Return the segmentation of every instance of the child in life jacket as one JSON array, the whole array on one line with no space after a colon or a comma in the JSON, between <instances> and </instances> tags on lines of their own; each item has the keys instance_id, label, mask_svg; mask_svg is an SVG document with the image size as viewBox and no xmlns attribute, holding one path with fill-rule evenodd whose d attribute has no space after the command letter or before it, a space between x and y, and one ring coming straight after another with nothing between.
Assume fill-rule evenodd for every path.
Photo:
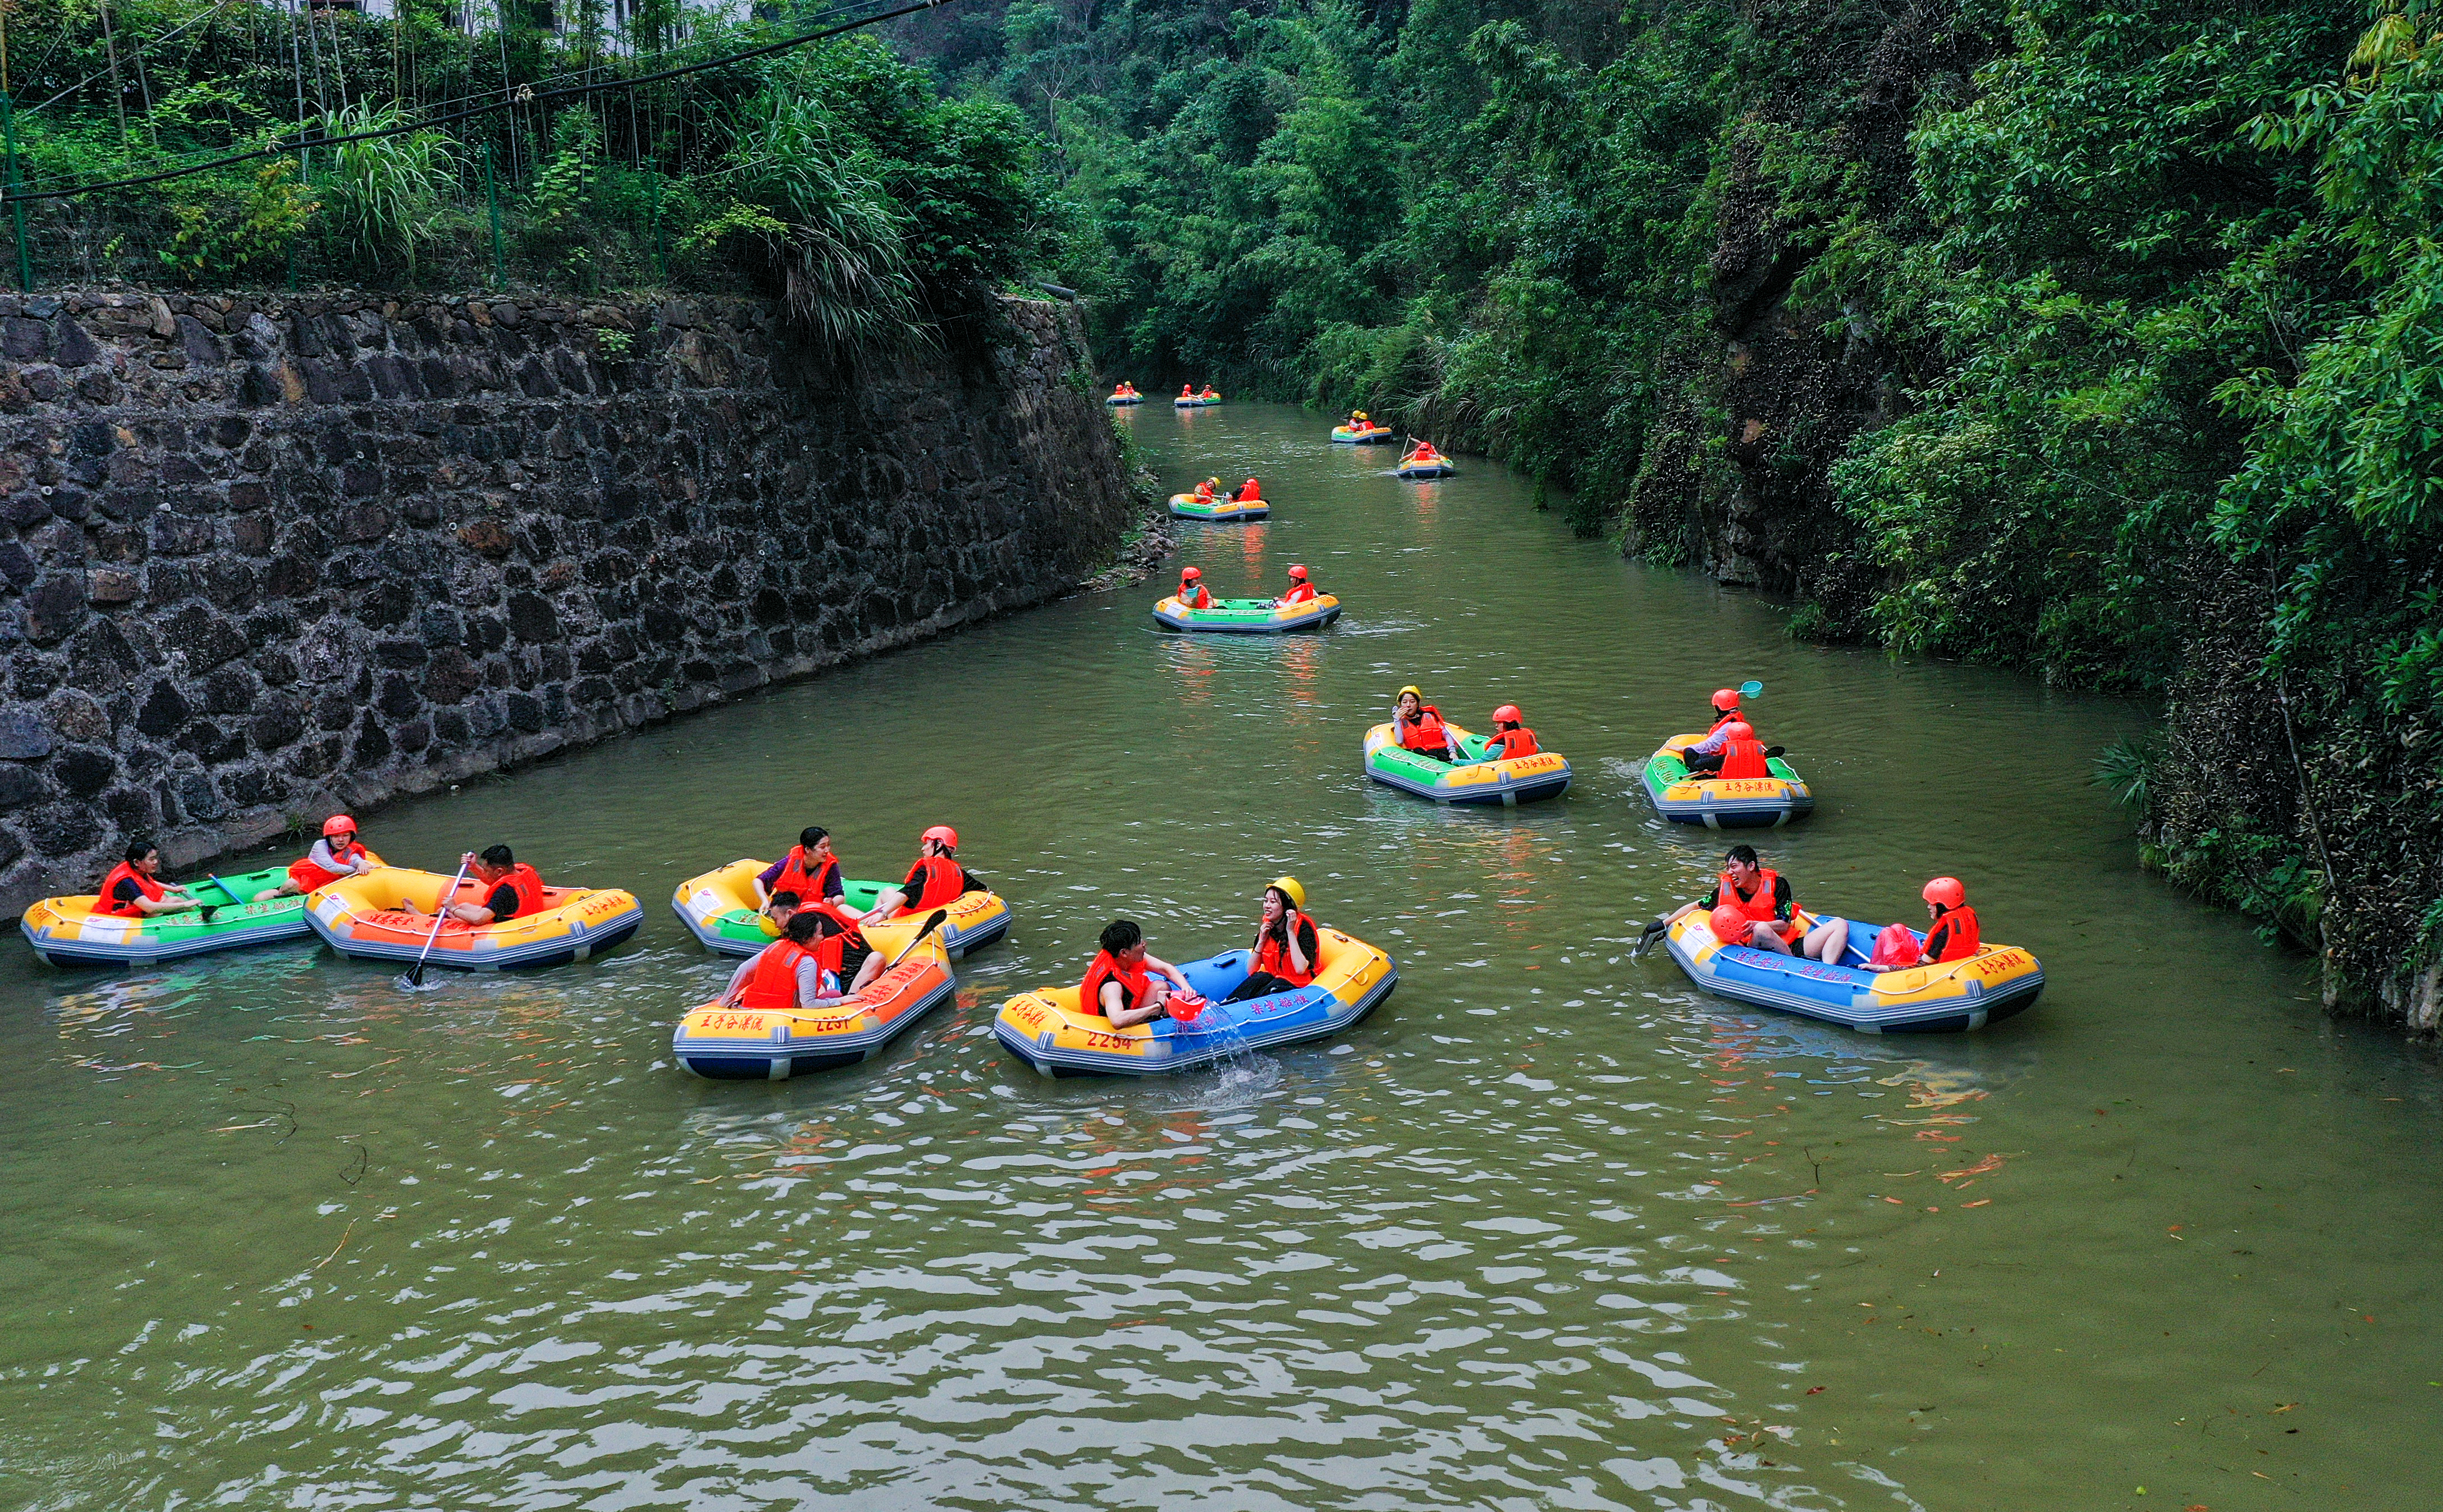
<instances>
[{"instance_id":1,"label":"child in life jacket","mask_svg":"<svg viewBox=\"0 0 2443 1512\"><path fill-rule=\"evenodd\" d=\"M379 865L360 841L354 819L346 814L330 815L322 825L321 835L303 857L288 865L288 875L280 884L256 895L256 901L285 896L305 895L347 877L364 875Z\"/></svg>"}]
</instances>

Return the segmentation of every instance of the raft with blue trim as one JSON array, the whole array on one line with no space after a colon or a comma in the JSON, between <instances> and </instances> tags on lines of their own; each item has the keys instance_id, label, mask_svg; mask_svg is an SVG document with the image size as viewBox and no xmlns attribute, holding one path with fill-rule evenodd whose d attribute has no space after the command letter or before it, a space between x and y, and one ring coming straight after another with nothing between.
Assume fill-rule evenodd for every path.
<instances>
[{"instance_id":1,"label":"raft with blue trim","mask_svg":"<svg viewBox=\"0 0 2443 1512\"><path fill-rule=\"evenodd\" d=\"M1176 398L1172 401L1176 409L1186 409L1220 405L1223 400L1217 394L1209 397L1200 395Z\"/></svg>"},{"instance_id":2,"label":"raft with blue trim","mask_svg":"<svg viewBox=\"0 0 2443 1512\"><path fill-rule=\"evenodd\" d=\"M99 912L99 895L55 897L37 901L21 916L21 929L37 956L53 965L145 967L210 953L303 938L311 935L305 894L255 902L256 895L287 880L285 865L183 884L200 902L196 909L149 916L122 916Z\"/></svg>"},{"instance_id":3,"label":"raft with blue trim","mask_svg":"<svg viewBox=\"0 0 2443 1512\"><path fill-rule=\"evenodd\" d=\"M1682 756L1683 748L1705 738L1703 731L1674 736L1649 758L1642 775L1644 789L1661 816L1673 822L1702 825L1713 829L1780 827L1810 813L1816 803L1806 783L1783 758L1768 757L1767 766L1773 775L1763 778L1726 779L1689 774Z\"/></svg>"},{"instance_id":4,"label":"raft with blue trim","mask_svg":"<svg viewBox=\"0 0 2443 1512\"><path fill-rule=\"evenodd\" d=\"M1121 395L1115 394L1106 398L1106 406L1118 407L1126 407L1138 405L1144 402L1143 394Z\"/></svg>"},{"instance_id":5,"label":"raft with blue trim","mask_svg":"<svg viewBox=\"0 0 2443 1512\"><path fill-rule=\"evenodd\" d=\"M1335 929L1318 928L1316 978L1304 987L1235 1005L1222 1001L1245 981L1253 965L1251 953L1242 949L1179 965L1195 992L1209 1001L1198 1017L1184 1024L1166 1014L1147 1024L1115 1029L1100 1012L1081 1010L1077 987L1041 988L1007 1000L996 1015L993 1031L1005 1049L1047 1076L1162 1074L1192 1070L1229 1057L1330 1036L1357 1023L1387 998L1398 982L1396 964L1387 954Z\"/></svg>"},{"instance_id":6,"label":"raft with blue trim","mask_svg":"<svg viewBox=\"0 0 2443 1512\"><path fill-rule=\"evenodd\" d=\"M955 997L955 982L948 956L937 934L918 942L862 992L811 1008L760 1012L708 1002L687 1013L673 1032L672 1054L679 1065L696 1076L722 1081L775 1081L872 1058L934 1008Z\"/></svg>"},{"instance_id":7,"label":"raft with blue trim","mask_svg":"<svg viewBox=\"0 0 2443 1512\"><path fill-rule=\"evenodd\" d=\"M757 905L753 881L771 864L747 857L678 884L670 902L673 911L704 948L724 956L756 955L779 935ZM964 894L945 906L949 916L937 933L953 961L1006 937L1012 916L1008 905L998 895L980 889ZM870 922L859 928L872 947L890 953L903 947L925 914ZM881 891L897 884L842 879L842 898L847 906L862 912L872 910Z\"/></svg>"},{"instance_id":8,"label":"raft with blue trim","mask_svg":"<svg viewBox=\"0 0 2443 1512\"><path fill-rule=\"evenodd\" d=\"M1418 481L1437 479L1455 475L1457 470L1450 459L1444 456L1438 456L1432 459L1421 461L1403 460L1396 468L1396 475L1403 480Z\"/></svg>"},{"instance_id":9,"label":"raft with blue trim","mask_svg":"<svg viewBox=\"0 0 2443 1512\"><path fill-rule=\"evenodd\" d=\"M1462 761L1450 764L1402 747L1393 725L1387 721L1368 729L1363 744L1366 770L1372 780L1438 803L1508 806L1562 796L1572 778L1567 758L1550 751L1529 756L1495 759L1491 755L1492 741L1446 721L1444 726L1458 739Z\"/></svg>"},{"instance_id":10,"label":"raft with blue trim","mask_svg":"<svg viewBox=\"0 0 2443 1512\"><path fill-rule=\"evenodd\" d=\"M1338 618L1342 607L1335 595L1323 594L1311 601L1283 606L1271 599L1216 599L1209 608L1192 609L1182 604L1175 594L1165 598L1152 607L1153 617L1166 628L1173 630L1227 633L1277 633L1322 627Z\"/></svg>"},{"instance_id":11,"label":"raft with blue trim","mask_svg":"<svg viewBox=\"0 0 2443 1512\"><path fill-rule=\"evenodd\" d=\"M432 966L463 972L560 966L605 952L631 938L642 922L642 909L634 896L624 890L545 886L541 908L533 913L479 926L446 920L435 935L432 919L452 881L449 876L399 867L381 867L359 877L344 878L309 895L307 920L314 933L340 954L361 959L411 963L421 957ZM471 876L460 884L450 902L482 906L488 889ZM398 905L411 901L423 912L404 913Z\"/></svg>"},{"instance_id":12,"label":"raft with blue trim","mask_svg":"<svg viewBox=\"0 0 2443 1512\"><path fill-rule=\"evenodd\" d=\"M1863 969L1883 926L1850 920L1847 947L1837 965L1742 945L1726 946L1713 934L1708 912L1699 908L1681 918L1666 931L1671 956L1701 990L1731 1001L1790 1012L1869 1033L1966 1031L2000 1022L2030 1007L2043 988L2041 963L2024 948L1988 943L1974 956L1877 975ZM1808 927L1830 921L1829 916L1799 915Z\"/></svg>"},{"instance_id":13,"label":"raft with blue trim","mask_svg":"<svg viewBox=\"0 0 2443 1512\"><path fill-rule=\"evenodd\" d=\"M1211 522L1240 522L1265 519L1269 514L1269 502L1261 500L1242 501L1227 497L1218 497L1209 501L1200 501L1194 494L1173 494L1168 500L1168 511L1171 517Z\"/></svg>"},{"instance_id":14,"label":"raft with blue trim","mask_svg":"<svg viewBox=\"0 0 2443 1512\"><path fill-rule=\"evenodd\" d=\"M1353 445L1371 445L1391 442L1396 434L1390 427L1378 425L1363 428L1355 428L1345 424L1332 428L1330 439L1333 444Z\"/></svg>"}]
</instances>

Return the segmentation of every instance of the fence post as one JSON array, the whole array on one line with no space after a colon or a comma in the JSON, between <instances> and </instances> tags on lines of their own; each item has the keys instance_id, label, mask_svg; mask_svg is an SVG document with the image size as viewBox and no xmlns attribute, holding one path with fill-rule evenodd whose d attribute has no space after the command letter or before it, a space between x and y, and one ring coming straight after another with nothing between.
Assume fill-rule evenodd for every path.
<instances>
[{"instance_id":1,"label":"fence post","mask_svg":"<svg viewBox=\"0 0 2443 1512\"><path fill-rule=\"evenodd\" d=\"M11 101L6 91L0 91L0 138L5 138L6 164L4 180L13 220L18 282L21 291L29 293L33 287L29 247L23 205L17 194L21 191Z\"/></svg>"},{"instance_id":2,"label":"fence post","mask_svg":"<svg viewBox=\"0 0 2443 1512\"><path fill-rule=\"evenodd\" d=\"M300 286L298 261L298 237L291 236L287 252L287 288L294 293ZM300 191L310 191L310 148L300 147Z\"/></svg>"},{"instance_id":3,"label":"fence post","mask_svg":"<svg viewBox=\"0 0 2443 1512\"><path fill-rule=\"evenodd\" d=\"M661 217L661 174L657 164L651 170L650 188L651 235L653 248L657 282L668 283L668 262Z\"/></svg>"},{"instance_id":4,"label":"fence post","mask_svg":"<svg viewBox=\"0 0 2443 1512\"><path fill-rule=\"evenodd\" d=\"M495 263L496 289L505 292L505 267L499 201L493 168L493 155L491 144L487 141L483 144L483 157L489 212L490 231Z\"/></svg>"}]
</instances>

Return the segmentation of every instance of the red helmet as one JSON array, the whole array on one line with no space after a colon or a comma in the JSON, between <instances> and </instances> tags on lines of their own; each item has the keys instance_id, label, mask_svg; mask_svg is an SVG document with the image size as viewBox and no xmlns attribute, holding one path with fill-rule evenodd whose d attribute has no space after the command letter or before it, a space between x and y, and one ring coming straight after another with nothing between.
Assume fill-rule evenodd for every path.
<instances>
[{"instance_id":1,"label":"red helmet","mask_svg":"<svg viewBox=\"0 0 2443 1512\"><path fill-rule=\"evenodd\" d=\"M1191 566L1183 569L1180 579L1184 582L1199 580L1202 575L1200 569Z\"/></svg>"},{"instance_id":2,"label":"red helmet","mask_svg":"<svg viewBox=\"0 0 2443 1512\"><path fill-rule=\"evenodd\" d=\"M1493 719L1497 722L1519 722L1523 720L1523 716L1515 704L1505 704L1494 711Z\"/></svg>"},{"instance_id":3,"label":"red helmet","mask_svg":"<svg viewBox=\"0 0 2443 1512\"><path fill-rule=\"evenodd\" d=\"M1923 888L1921 894L1925 901L1949 909L1965 906L1965 886L1958 879L1951 877L1938 877L1928 882Z\"/></svg>"},{"instance_id":4,"label":"red helmet","mask_svg":"<svg viewBox=\"0 0 2443 1512\"><path fill-rule=\"evenodd\" d=\"M1309 570L1304 564L1293 564L1288 571L1289 576L1294 579L1303 580L1309 578Z\"/></svg>"},{"instance_id":5,"label":"red helmet","mask_svg":"<svg viewBox=\"0 0 2443 1512\"><path fill-rule=\"evenodd\" d=\"M954 851L960 844L956 829L946 826L935 826L924 830L919 842L937 842Z\"/></svg>"},{"instance_id":6,"label":"red helmet","mask_svg":"<svg viewBox=\"0 0 2443 1512\"><path fill-rule=\"evenodd\" d=\"M1736 709L1740 701L1740 693L1736 688L1724 688L1717 691L1712 695L1712 705L1716 710L1726 712Z\"/></svg>"},{"instance_id":7,"label":"red helmet","mask_svg":"<svg viewBox=\"0 0 2443 1512\"><path fill-rule=\"evenodd\" d=\"M344 834L354 834L357 828L353 819L346 814L335 814L326 819L321 829L321 834L325 839Z\"/></svg>"},{"instance_id":8,"label":"red helmet","mask_svg":"<svg viewBox=\"0 0 2443 1512\"><path fill-rule=\"evenodd\" d=\"M1730 739L1742 740L1753 739L1755 732L1752 726L1743 720L1734 720L1724 726L1722 733Z\"/></svg>"},{"instance_id":9,"label":"red helmet","mask_svg":"<svg viewBox=\"0 0 2443 1512\"><path fill-rule=\"evenodd\" d=\"M1726 944L1744 945L1749 944L1753 932L1753 921L1736 906L1725 903L1714 908L1709 917L1709 927L1717 939Z\"/></svg>"}]
</instances>

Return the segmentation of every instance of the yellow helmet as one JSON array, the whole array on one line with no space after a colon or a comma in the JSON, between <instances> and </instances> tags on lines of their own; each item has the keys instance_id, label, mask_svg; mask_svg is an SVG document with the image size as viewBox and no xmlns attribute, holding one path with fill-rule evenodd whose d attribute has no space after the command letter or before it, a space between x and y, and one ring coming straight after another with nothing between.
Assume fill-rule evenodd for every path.
<instances>
[{"instance_id":1,"label":"yellow helmet","mask_svg":"<svg viewBox=\"0 0 2443 1512\"><path fill-rule=\"evenodd\" d=\"M1297 907L1302 910L1306 907L1306 893L1301 884L1293 877L1284 875L1276 879L1268 884L1270 888L1278 889Z\"/></svg>"},{"instance_id":2,"label":"yellow helmet","mask_svg":"<svg viewBox=\"0 0 2443 1512\"><path fill-rule=\"evenodd\" d=\"M1422 689L1414 684L1402 686L1397 696L1404 696L1413 694L1417 696L1422 703Z\"/></svg>"}]
</instances>

